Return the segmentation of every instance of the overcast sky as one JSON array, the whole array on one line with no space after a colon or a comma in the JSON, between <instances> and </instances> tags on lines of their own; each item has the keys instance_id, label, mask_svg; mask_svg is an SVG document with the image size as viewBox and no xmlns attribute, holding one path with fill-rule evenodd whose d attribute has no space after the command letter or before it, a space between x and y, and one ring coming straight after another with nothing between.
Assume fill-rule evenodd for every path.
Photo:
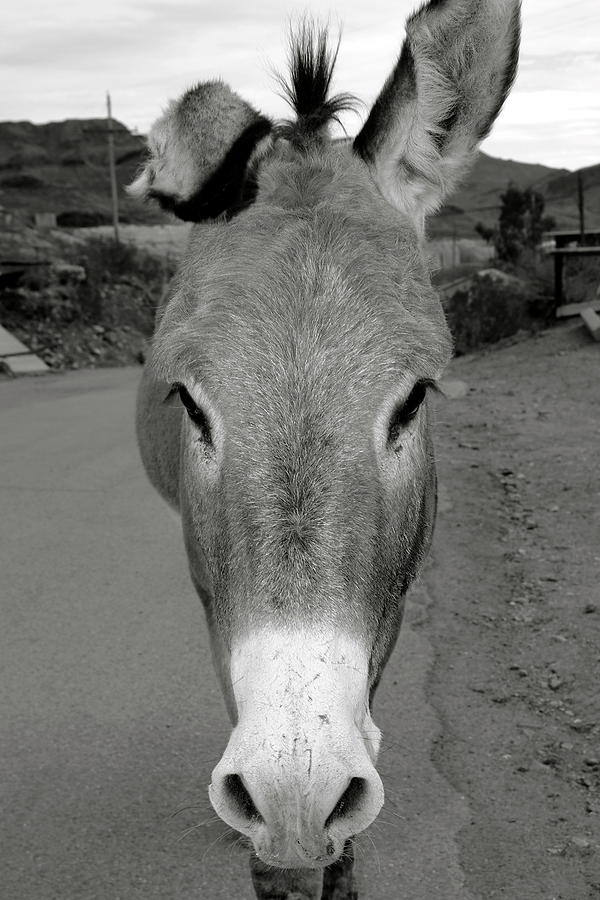
<instances>
[{"instance_id":1,"label":"overcast sky","mask_svg":"<svg viewBox=\"0 0 600 900\"><path fill-rule=\"evenodd\" d=\"M104 115L104 91L111 89L114 116L131 127L146 131L166 103L196 81L220 77L266 114L277 117L287 114L270 74L271 67L284 68L285 35L290 16L307 10L344 28L334 88L356 94L368 105L373 101L393 65L403 38L403 21L416 4L408 0L340 0L329 3L283 0L112 0L17 0L3 10L0 37L0 119L42 122ZM573 168L600 162L600 0L523 0L524 25L520 70L516 85L484 149L495 156ZM356 133L360 119L345 119L349 133Z\"/></svg>"}]
</instances>

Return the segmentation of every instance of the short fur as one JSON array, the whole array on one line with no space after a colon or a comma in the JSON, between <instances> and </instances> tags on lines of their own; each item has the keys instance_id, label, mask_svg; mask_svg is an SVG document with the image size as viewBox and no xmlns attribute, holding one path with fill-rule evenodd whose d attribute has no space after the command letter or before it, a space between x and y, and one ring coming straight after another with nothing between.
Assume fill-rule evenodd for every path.
<instances>
[{"instance_id":1,"label":"short fur","mask_svg":"<svg viewBox=\"0 0 600 900\"><path fill-rule=\"evenodd\" d=\"M152 127L148 140L149 158L140 174L128 189L130 194L142 200L155 199L165 208L186 221L200 221L225 215L231 217L253 199L253 166L269 144L272 123L219 81L200 84L186 92L180 100L171 102L163 115Z\"/></svg>"},{"instance_id":2,"label":"short fur","mask_svg":"<svg viewBox=\"0 0 600 900\"><path fill-rule=\"evenodd\" d=\"M396 67L375 103L365 124L354 143L355 149L372 168L383 193L391 203L422 217L438 208L446 195L456 187L472 162L479 142L487 135L506 98L515 77L520 36L520 2L513 0L438 0L422 7L407 21L407 35Z\"/></svg>"},{"instance_id":3,"label":"short fur","mask_svg":"<svg viewBox=\"0 0 600 900\"><path fill-rule=\"evenodd\" d=\"M364 688L372 695L397 638L406 593L430 545L435 519L436 480L428 402L390 439L390 419L418 381L436 381L450 358L451 342L440 304L431 286L422 247L422 218L465 169L503 100L514 75L519 6L517 0L434 0L410 19L401 56L353 148L329 142L326 125L342 102L327 99L333 61L322 32L310 39L304 30L293 52L289 92L297 120L261 136L261 116L218 81L200 86L168 110L151 133L152 157L138 183L139 193L161 192L175 211L216 212L218 217L196 226L166 303L161 310L139 392L137 422L140 451L151 482L181 516L192 580L205 606L215 663L233 724L239 716L231 681L231 654L249 634L301 629L301 635L347 635L369 663ZM351 817L342 795L326 819L311 819L319 833L300 841L298 803L319 811L319 759L310 756L311 784L318 786L309 799L303 775L278 735L265 733L263 743L278 761L279 838L301 855L313 839L323 848L333 819L338 839L325 880L318 870L326 856L305 856L307 869L276 875L277 891L297 891L317 900L350 876L351 855L337 859L358 815L362 826L370 817L369 790L357 791ZM261 814L234 769L216 787L222 816L251 825ZM209 424L211 438L195 426L179 403L174 384L182 384ZM259 898L273 888L273 870L254 861L253 878ZM279 721L286 722L286 691L278 709ZM286 643L280 639L274 650L285 663ZM259 794L263 762L253 774ZM357 735L355 759L367 738ZM291 691L290 710L302 708ZM268 835L269 823L261 817L261 834Z\"/></svg>"}]
</instances>

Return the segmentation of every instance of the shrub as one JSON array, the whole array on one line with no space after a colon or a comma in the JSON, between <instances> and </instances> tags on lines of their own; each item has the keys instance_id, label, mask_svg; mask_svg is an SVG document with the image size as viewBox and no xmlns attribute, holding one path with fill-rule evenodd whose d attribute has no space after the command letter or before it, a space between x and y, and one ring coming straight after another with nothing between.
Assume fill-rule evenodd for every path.
<instances>
[{"instance_id":1,"label":"shrub","mask_svg":"<svg viewBox=\"0 0 600 900\"><path fill-rule=\"evenodd\" d=\"M554 220L550 217L543 217L545 201L541 194L529 187L522 191L513 185L509 185L506 191L501 196L501 207L495 239L496 254L499 260L513 264L517 263L525 249L533 250L539 245L543 232L554 227Z\"/></svg>"},{"instance_id":2,"label":"shrub","mask_svg":"<svg viewBox=\"0 0 600 900\"><path fill-rule=\"evenodd\" d=\"M575 257L566 259L564 269L564 286L567 302L586 302L596 298L596 293L600 288L600 257Z\"/></svg>"},{"instance_id":3,"label":"shrub","mask_svg":"<svg viewBox=\"0 0 600 900\"><path fill-rule=\"evenodd\" d=\"M61 227L77 228L80 227L92 227L102 225L110 224L112 220L110 215L98 211L94 212L74 210L60 212L56 217L57 225Z\"/></svg>"},{"instance_id":4,"label":"shrub","mask_svg":"<svg viewBox=\"0 0 600 900\"><path fill-rule=\"evenodd\" d=\"M117 243L110 239L95 237L87 240L83 246L77 250L72 260L85 269L86 279L79 289L81 315L85 320L108 326L127 324L149 335L153 329L155 312L168 283L175 270L175 262L169 258L162 258L129 244Z\"/></svg>"},{"instance_id":5,"label":"shrub","mask_svg":"<svg viewBox=\"0 0 600 900\"><path fill-rule=\"evenodd\" d=\"M443 304L447 320L455 341L455 352L459 355L484 345L512 335L518 331L531 325L530 302L533 296L527 286L515 278L509 276L497 277L486 273L473 278L470 287L461 289L444 300Z\"/></svg>"},{"instance_id":6,"label":"shrub","mask_svg":"<svg viewBox=\"0 0 600 900\"><path fill-rule=\"evenodd\" d=\"M44 183L40 178L26 173L20 173L8 176L2 179L0 183L2 187L22 189L25 190L36 190L42 188Z\"/></svg>"}]
</instances>

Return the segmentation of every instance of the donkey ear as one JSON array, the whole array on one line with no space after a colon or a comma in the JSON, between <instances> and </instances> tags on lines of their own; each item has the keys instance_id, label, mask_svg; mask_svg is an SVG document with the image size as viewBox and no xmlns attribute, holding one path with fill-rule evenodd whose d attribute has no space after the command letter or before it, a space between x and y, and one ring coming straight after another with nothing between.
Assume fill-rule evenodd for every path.
<instances>
[{"instance_id":1,"label":"donkey ear","mask_svg":"<svg viewBox=\"0 0 600 900\"><path fill-rule=\"evenodd\" d=\"M423 221L425 214L438 208L466 171L480 142L489 132L511 87L516 72L520 34L520 0L431 0L407 20L405 41L397 64L354 142L354 150L367 162L382 193L390 203Z\"/></svg>"},{"instance_id":2,"label":"donkey ear","mask_svg":"<svg viewBox=\"0 0 600 900\"><path fill-rule=\"evenodd\" d=\"M229 218L254 199L255 185L252 176L252 168L270 143L271 123L221 82L207 82L198 85L184 94L178 101L171 102L165 112L152 127L148 139L149 158L140 174L127 190L133 196L140 199L154 198L165 208L183 220L196 222L226 214Z\"/></svg>"}]
</instances>

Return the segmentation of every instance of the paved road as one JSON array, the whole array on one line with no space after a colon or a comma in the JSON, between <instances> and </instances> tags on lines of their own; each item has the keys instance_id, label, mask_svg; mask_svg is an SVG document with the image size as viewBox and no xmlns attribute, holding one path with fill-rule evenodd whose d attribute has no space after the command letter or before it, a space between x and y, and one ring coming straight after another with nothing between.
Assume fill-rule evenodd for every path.
<instances>
[{"instance_id":1,"label":"paved road","mask_svg":"<svg viewBox=\"0 0 600 900\"><path fill-rule=\"evenodd\" d=\"M0 762L1 768L0 895L8 900L251 900L247 857L212 814L205 794L210 772L228 738L227 720L211 665L201 609L189 583L177 523L146 482L137 457L132 428L134 396L139 370L118 369L0 382L0 521L2 554L0 652ZM429 599L421 587L413 595L409 619L380 690L374 714L386 737L381 763L388 799L379 823L358 844L360 900L468 900L453 838L469 816L465 802L433 768L428 751L439 726L423 690L433 654L419 623Z\"/></svg>"}]
</instances>

